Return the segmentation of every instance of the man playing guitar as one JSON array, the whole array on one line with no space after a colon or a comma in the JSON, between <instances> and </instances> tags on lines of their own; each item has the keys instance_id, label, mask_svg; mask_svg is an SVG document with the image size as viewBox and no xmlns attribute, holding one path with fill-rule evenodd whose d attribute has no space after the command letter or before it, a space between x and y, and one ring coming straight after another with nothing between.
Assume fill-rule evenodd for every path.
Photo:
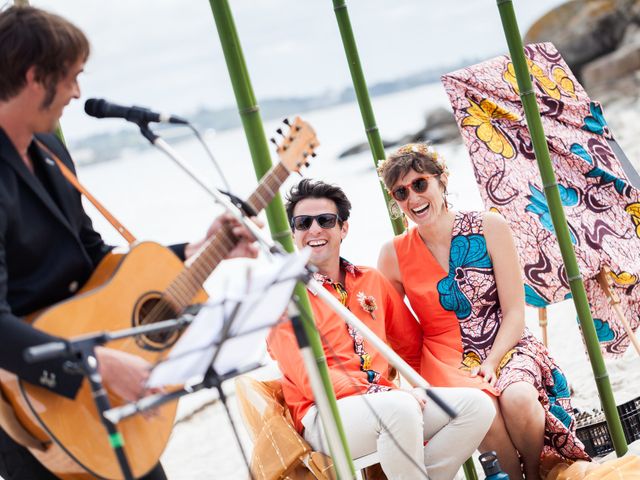
<instances>
[{"instance_id":1,"label":"man playing guitar","mask_svg":"<svg viewBox=\"0 0 640 480\"><path fill-rule=\"evenodd\" d=\"M113 248L105 244L83 209L79 192L63 177L59 168L50 156L51 151L73 172L74 166L66 148L53 133L65 106L80 94L77 76L82 72L90 50L87 38L79 29L63 18L31 7L11 7L0 13L0 178L0 328L4 341L0 353L0 367L17 375L23 380L47 388L65 397L74 398L83 377L65 372L62 360L53 360L45 364L29 365L23 359L23 349L57 339L30 326L22 317L70 297L82 287L103 257ZM149 367L148 361L126 352L100 347L96 351L100 372L108 389L126 400L133 400L142 396ZM4 430L0 429L0 477L11 479L55 478L25 448L14 441ZM224 214L214 222L201 242L170 246L171 250L183 261L192 255L206 239L231 222L233 234L240 240L229 256L255 256L257 251L248 232ZM145 478L152 479L166 478L159 463Z\"/></svg>"}]
</instances>

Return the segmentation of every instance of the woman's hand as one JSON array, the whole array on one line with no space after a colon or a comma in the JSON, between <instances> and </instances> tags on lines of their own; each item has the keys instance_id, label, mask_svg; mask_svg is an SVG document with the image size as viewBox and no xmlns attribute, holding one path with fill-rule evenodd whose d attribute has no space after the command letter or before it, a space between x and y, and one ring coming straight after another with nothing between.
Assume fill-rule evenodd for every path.
<instances>
[{"instance_id":1,"label":"woman's hand","mask_svg":"<svg viewBox=\"0 0 640 480\"><path fill-rule=\"evenodd\" d=\"M427 400L426 392L421 388L417 387L407 391L419 402L422 411L425 407L426 406Z\"/></svg>"},{"instance_id":2,"label":"woman's hand","mask_svg":"<svg viewBox=\"0 0 640 480\"><path fill-rule=\"evenodd\" d=\"M471 377L481 376L493 387L497 381L497 364L487 359L479 366L473 367L471 370Z\"/></svg>"}]
</instances>

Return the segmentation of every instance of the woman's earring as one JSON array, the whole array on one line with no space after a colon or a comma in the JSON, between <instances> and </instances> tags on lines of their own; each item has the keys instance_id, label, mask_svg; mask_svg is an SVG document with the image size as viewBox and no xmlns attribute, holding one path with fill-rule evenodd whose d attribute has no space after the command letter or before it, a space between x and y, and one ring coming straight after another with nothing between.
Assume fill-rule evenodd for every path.
<instances>
[{"instance_id":1,"label":"woman's earring","mask_svg":"<svg viewBox=\"0 0 640 480\"><path fill-rule=\"evenodd\" d=\"M391 199L388 204L388 209L391 220L395 220L404 216L404 214L401 209L397 203L394 199Z\"/></svg>"},{"instance_id":2,"label":"woman's earring","mask_svg":"<svg viewBox=\"0 0 640 480\"><path fill-rule=\"evenodd\" d=\"M445 190L442 195L444 207L444 208L447 212L449 210L449 206L447 198L447 194Z\"/></svg>"}]
</instances>

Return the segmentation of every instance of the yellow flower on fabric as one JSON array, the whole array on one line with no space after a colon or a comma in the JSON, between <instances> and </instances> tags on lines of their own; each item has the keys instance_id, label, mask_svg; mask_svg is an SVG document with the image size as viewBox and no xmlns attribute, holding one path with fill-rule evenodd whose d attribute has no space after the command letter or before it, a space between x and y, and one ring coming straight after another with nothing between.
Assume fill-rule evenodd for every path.
<instances>
[{"instance_id":1,"label":"yellow flower on fabric","mask_svg":"<svg viewBox=\"0 0 640 480\"><path fill-rule=\"evenodd\" d=\"M462 365L459 369L466 371L470 371L474 368L482 365L482 361L478 354L472 351L468 352L463 356ZM496 370L496 375L499 377L501 371L507 363L511 360L512 356L516 353L516 349L512 349L505 354L501 360Z\"/></svg>"},{"instance_id":2,"label":"yellow flower on fabric","mask_svg":"<svg viewBox=\"0 0 640 480\"><path fill-rule=\"evenodd\" d=\"M561 90L565 92L574 99L577 98L575 92L575 85L573 81L569 77L567 73L562 67L556 66L552 71L552 75L555 81L559 86Z\"/></svg>"},{"instance_id":3,"label":"yellow flower on fabric","mask_svg":"<svg viewBox=\"0 0 640 480\"><path fill-rule=\"evenodd\" d=\"M553 72L555 81L548 77L540 66L528 59L526 59L529 71L535 81L543 90L549 96L557 100L561 99L561 94L560 86L566 86L565 91L575 98L575 88L572 81L568 77L565 71L558 66ZM510 62L508 65L503 77L513 88L516 93L520 93L513 63ZM556 72L557 68L560 70Z\"/></svg>"},{"instance_id":4,"label":"yellow flower on fabric","mask_svg":"<svg viewBox=\"0 0 640 480\"><path fill-rule=\"evenodd\" d=\"M366 354L361 355L361 369L364 370L369 370L371 367L371 363L372 363L371 359L371 355L368 353L364 353Z\"/></svg>"},{"instance_id":5,"label":"yellow flower on fabric","mask_svg":"<svg viewBox=\"0 0 640 480\"><path fill-rule=\"evenodd\" d=\"M636 226L636 234L640 239L640 203L633 203L628 205L625 209L626 212L630 214L634 225Z\"/></svg>"},{"instance_id":6,"label":"yellow flower on fabric","mask_svg":"<svg viewBox=\"0 0 640 480\"><path fill-rule=\"evenodd\" d=\"M499 376L502 369L511 359L514 354L516 353L516 349L512 349L505 354L498 365L496 373Z\"/></svg>"},{"instance_id":7,"label":"yellow flower on fabric","mask_svg":"<svg viewBox=\"0 0 640 480\"><path fill-rule=\"evenodd\" d=\"M521 119L517 114L510 112L488 99L484 99L478 104L467 98L471 106L464 111L468 114L462 121L461 126L475 127L475 133L478 139L485 143L492 152L499 154L508 159L515 157L515 150L511 142L501 130L497 124L497 120L504 120L517 121Z\"/></svg>"},{"instance_id":8,"label":"yellow flower on fabric","mask_svg":"<svg viewBox=\"0 0 640 480\"><path fill-rule=\"evenodd\" d=\"M461 370L470 371L475 367L479 367L482 362L479 356L474 352L467 352L464 356L462 362Z\"/></svg>"},{"instance_id":9,"label":"yellow flower on fabric","mask_svg":"<svg viewBox=\"0 0 640 480\"><path fill-rule=\"evenodd\" d=\"M611 271L610 274L615 284L621 286L626 286L633 285L638 283L638 277L630 272L622 271L618 273Z\"/></svg>"}]
</instances>

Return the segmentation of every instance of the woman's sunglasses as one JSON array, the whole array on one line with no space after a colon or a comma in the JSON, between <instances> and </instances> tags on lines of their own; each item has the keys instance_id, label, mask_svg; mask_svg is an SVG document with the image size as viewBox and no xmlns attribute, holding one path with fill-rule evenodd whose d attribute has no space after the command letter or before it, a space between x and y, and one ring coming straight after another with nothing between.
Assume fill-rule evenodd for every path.
<instances>
[{"instance_id":1,"label":"woman's sunglasses","mask_svg":"<svg viewBox=\"0 0 640 480\"><path fill-rule=\"evenodd\" d=\"M394 188L391 192L392 195L395 200L401 202L405 201L409 196L409 188L415 192L419 194L423 193L427 190L428 186L428 179L438 175L430 175L416 178L410 183L405 185L401 185Z\"/></svg>"},{"instance_id":2,"label":"woman's sunglasses","mask_svg":"<svg viewBox=\"0 0 640 480\"><path fill-rule=\"evenodd\" d=\"M309 215L302 215L294 216L291 220L291 226L294 230L303 231L308 230L311 226L314 220L315 220L321 228L326 229L333 228L338 220L338 214L325 213L323 214L313 216Z\"/></svg>"}]
</instances>

